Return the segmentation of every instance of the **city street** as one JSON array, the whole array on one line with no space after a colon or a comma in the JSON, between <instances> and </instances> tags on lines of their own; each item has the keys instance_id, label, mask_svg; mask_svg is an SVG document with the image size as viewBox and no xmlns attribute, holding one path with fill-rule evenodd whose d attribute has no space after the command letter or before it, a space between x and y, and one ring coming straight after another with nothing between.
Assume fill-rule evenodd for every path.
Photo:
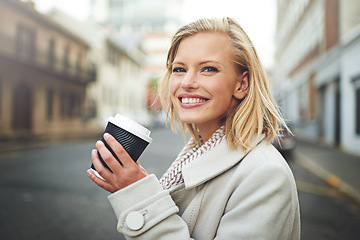
<instances>
[{"instance_id":1,"label":"city street","mask_svg":"<svg viewBox=\"0 0 360 240\"><path fill-rule=\"evenodd\" d=\"M86 141L61 143L53 144L47 147L37 147L14 151L0 152L0 239L9 240L43 240L72 240L124 239L116 230L116 218L107 200L108 193L94 185L86 174L86 170L91 165L90 152L94 146L96 139ZM302 222L302 239L307 240L338 240L357 239L360 234L360 205L290 161L290 165L297 181L300 201ZM159 128L152 131L153 142L145 151L139 161L149 173L155 173L159 178L185 143L180 134L175 136L168 130Z\"/></svg>"}]
</instances>

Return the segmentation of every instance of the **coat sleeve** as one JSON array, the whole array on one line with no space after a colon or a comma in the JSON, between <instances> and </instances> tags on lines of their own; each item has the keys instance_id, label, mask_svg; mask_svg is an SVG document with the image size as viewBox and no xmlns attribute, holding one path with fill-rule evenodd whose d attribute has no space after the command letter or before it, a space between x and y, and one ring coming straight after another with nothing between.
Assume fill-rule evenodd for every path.
<instances>
[{"instance_id":1,"label":"coat sleeve","mask_svg":"<svg viewBox=\"0 0 360 240\"><path fill-rule=\"evenodd\" d=\"M156 177L152 174L127 187L116 192L108 197L109 200L118 220L117 229L122 234L128 239L144 239L148 240L153 239L159 240L164 239L190 239L188 227L187 225L178 214L178 207L176 206L167 190L163 190Z\"/></svg>"},{"instance_id":2,"label":"coat sleeve","mask_svg":"<svg viewBox=\"0 0 360 240\"><path fill-rule=\"evenodd\" d=\"M268 163L257 167L247 175L235 189L228 202L223 216L220 221L216 239L268 239L266 240L300 239L300 233L299 210L296 186L291 172L287 165L281 164Z\"/></svg>"}]
</instances>

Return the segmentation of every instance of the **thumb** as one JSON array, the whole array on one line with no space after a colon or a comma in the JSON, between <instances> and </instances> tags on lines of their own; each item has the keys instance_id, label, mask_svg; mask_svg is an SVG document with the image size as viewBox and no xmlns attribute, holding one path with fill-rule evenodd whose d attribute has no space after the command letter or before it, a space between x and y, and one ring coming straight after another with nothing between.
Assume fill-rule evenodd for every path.
<instances>
[{"instance_id":1,"label":"thumb","mask_svg":"<svg viewBox=\"0 0 360 240\"><path fill-rule=\"evenodd\" d=\"M139 162L137 160L136 164L144 174L148 175L147 171L143 168Z\"/></svg>"}]
</instances>

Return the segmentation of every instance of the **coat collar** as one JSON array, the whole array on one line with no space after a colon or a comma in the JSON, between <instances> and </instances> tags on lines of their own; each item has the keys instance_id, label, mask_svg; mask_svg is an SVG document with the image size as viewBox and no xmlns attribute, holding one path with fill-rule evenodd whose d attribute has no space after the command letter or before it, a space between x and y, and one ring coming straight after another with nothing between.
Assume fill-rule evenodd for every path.
<instances>
[{"instance_id":1,"label":"coat collar","mask_svg":"<svg viewBox=\"0 0 360 240\"><path fill-rule=\"evenodd\" d=\"M182 172L186 189L190 189L196 187L217 176L231 168L239 162L245 157L247 153L240 149L238 150L229 150L226 139L225 139L216 146L211 150L201 156L183 167ZM262 136L260 141L257 141L257 143L261 142L265 138Z\"/></svg>"}]
</instances>

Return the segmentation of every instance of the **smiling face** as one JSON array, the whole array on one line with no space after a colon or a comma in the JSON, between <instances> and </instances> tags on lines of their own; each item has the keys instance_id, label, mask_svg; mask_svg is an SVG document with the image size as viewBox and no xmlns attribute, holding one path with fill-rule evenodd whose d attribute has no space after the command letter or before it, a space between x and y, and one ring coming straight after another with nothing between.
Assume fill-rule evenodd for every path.
<instances>
[{"instance_id":1,"label":"smiling face","mask_svg":"<svg viewBox=\"0 0 360 240\"><path fill-rule=\"evenodd\" d=\"M228 111L235 107L239 99L245 97L247 90L247 72L241 74L236 71L232 55L233 46L228 35L224 33L206 32L193 35L182 40L180 44L174 60L172 64L172 73L169 80L171 98L176 112L182 122L196 125L205 141L222 125L221 121Z\"/></svg>"}]
</instances>

